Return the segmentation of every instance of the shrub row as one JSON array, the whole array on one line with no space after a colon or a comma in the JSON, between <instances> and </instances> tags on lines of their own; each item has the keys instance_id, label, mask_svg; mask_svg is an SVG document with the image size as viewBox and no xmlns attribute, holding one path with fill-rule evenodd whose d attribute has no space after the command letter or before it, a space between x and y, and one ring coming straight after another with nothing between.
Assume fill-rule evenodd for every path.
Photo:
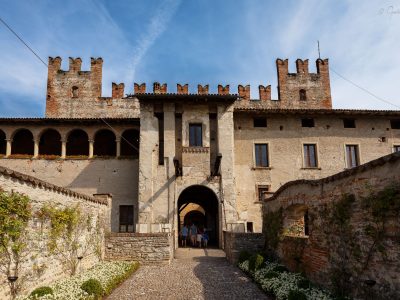
<instances>
[{"instance_id":1,"label":"shrub row","mask_svg":"<svg viewBox=\"0 0 400 300\"><path fill-rule=\"evenodd\" d=\"M261 254L248 255L247 253L240 254L238 267L242 270L256 281L266 293L274 295L277 300L330 300L334 298L326 291L312 285L310 281L298 273L289 272L285 266L275 262L269 261Z\"/></svg>"},{"instance_id":2,"label":"shrub row","mask_svg":"<svg viewBox=\"0 0 400 300\"><path fill-rule=\"evenodd\" d=\"M78 299L87 300L100 299L104 296L110 295L112 291L138 269L139 265L137 262L102 262L87 271L63 280L55 282L55 283L48 287L40 287L36 289L26 298L20 298L18 299L33 300L39 299L42 300L61 300Z\"/></svg>"}]
</instances>

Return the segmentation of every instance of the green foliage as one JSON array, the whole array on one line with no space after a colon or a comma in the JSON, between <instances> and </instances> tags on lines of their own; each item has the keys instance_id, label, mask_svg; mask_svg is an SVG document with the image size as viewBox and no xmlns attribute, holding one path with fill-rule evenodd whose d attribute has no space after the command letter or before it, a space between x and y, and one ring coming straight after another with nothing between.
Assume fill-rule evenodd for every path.
<instances>
[{"instance_id":1,"label":"green foliage","mask_svg":"<svg viewBox=\"0 0 400 300\"><path fill-rule=\"evenodd\" d=\"M268 271L270 272L266 273L265 277L266 279L270 279L279 277L279 273L272 271Z\"/></svg>"},{"instance_id":2,"label":"green foliage","mask_svg":"<svg viewBox=\"0 0 400 300\"><path fill-rule=\"evenodd\" d=\"M123 282L133 274L139 267L140 266L139 263L135 262L133 263L132 263L130 267L127 271L127 272L118 276L115 276L113 280L107 283L104 287L104 294L107 295L111 294L112 291Z\"/></svg>"},{"instance_id":3,"label":"green foliage","mask_svg":"<svg viewBox=\"0 0 400 300\"><path fill-rule=\"evenodd\" d=\"M286 272L289 270L284 266L282 265L277 265L279 266L274 267L272 271L279 273Z\"/></svg>"},{"instance_id":4,"label":"green foliage","mask_svg":"<svg viewBox=\"0 0 400 300\"><path fill-rule=\"evenodd\" d=\"M298 288L305 289L306 289L310 288L311 284L311 283L308 279L304 278L303 278L299 280L297 284Z\"/></svg>"},{"instance_id":5,"label":"green foliage","mask_svg":"<svg viewBox=\"0 0 400 300\"><path fill-rule=\"evenodd\" d=\"M268 212L268 213L264 215L264 222L263 229L265 233L266 243L266 248L269 249L276 250L280 241L282 232L283 224L282 207L280 210L273 212Z\"/></svg>"},{"instance_id":6,"label":"green foliage","mask_svg":"<svg viewBox=\"0 0 400 300\"><path fill-rule=\"evenodd\" d=\"M30 296L36 299L37 298L41 297L45 295L49 295L49 294L53 295L53 289L50 287L46 286L42 286L37 288L31 292Z\"/></svg>"},{"instance_id":7,"label":"green foliage","mask_svg":"<svg viewBox=\"0 0 400 300\"><path fill-rule=\"evenodd\" d=\"M244 250L240 252L239 255L238 259L238 263L241 263L245 261L250 259L251 255L252 254L247 251Z\"/></svg>"},{"instance_id":8,"label":"green foliage","mask_svg":"<svg viewBox=\"0 0 400 300\"><path fill-rule=\"evenodd\" d=\"M101 298L104 292L103 288L100 282L96 279L90 279L82 283L81 288L83 290L90 295L92 295L97 299Z\"/></svg>"},{"instance_id":9,"label":"green foliage","mask_svg":"<svg viewBox=\"0 0 400 300\"><path fill-rule=\"evenodd\" d=\"M259 254L255 254L251 256L249 260L249 268L251 271L255 271L261 268L264 262L264 257L261 255Z\"/></svg>"},{"instance_id":10,"label":"green foliage","mask_svg":"<svg viewBox=\"0 0 400 300\"><path fill-rule=\"evenodd\" d=\"M291 300L307 300L307 297L302 291L298 290L290 290L289 295L288 293L288 298L286 299Z\"/></svg>"},{"instance_id":11,"label":"green foliage","mask_svg":"<svg viewBox=\"0 0 400 300\"><path fill-rule=\"evenodd\" d=\"M332 223L335 224L340 227L347 226L349 223L350 219L352 215L352 205L355 201L355 197L354 194L344 194L341 199L337 202L333 204L331 218Z\"/></svg>"}]
</instances>

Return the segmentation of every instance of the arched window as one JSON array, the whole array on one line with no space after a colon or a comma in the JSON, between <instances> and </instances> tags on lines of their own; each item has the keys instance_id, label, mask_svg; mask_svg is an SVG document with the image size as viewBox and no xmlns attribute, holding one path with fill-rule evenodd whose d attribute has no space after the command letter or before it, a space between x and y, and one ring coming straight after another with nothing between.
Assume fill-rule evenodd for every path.
<instances>
[{"instance_id":1,"label":"arched window","mask_svg":"<svg viewBox=\"0 0 400 300\"><path fill-rule=\"evenodd\" d=\"M116 156L116 137L114 133L110 130L105 129L99 131L95 134L94 143L94 155L97 156Z\"/></svg>"},{"instance_id":2,"label":"arched window","mask_svg":"<svg viewBox=\"0 0 400 300\"><path fill-rule=\"evenodd\" d=\"M58 131L57 131L53 129L47 129L47 130L43 132L40 138L39 147L39 155L50 155L61 156L61 136Z\"/></svg>"},{"instance_id":3,"label":"arched window","mask_svg":"<svg viewBox=\"0 0 400 300\"><path fill-rule=\"evenodd\" d=\"M5 155L6 153L6 136L4 132L5 131L0 130L0 156Z\"/></svg>"},{"instance_id":4,"label":"arched window","mask_svg":"<svg viewBox=\"0 0 400 300\"><path fill-rule=\"evenodd\" d=\"M284 212L284 231L285 235L299 237L304 237L309 235L309 219L308 206L301 204L293 204L287 208Z\"/></svg>"},{"instance_id":5,"label":"arched window","mask_svg":"<svg viewBox=\"0 0 400 300\"><path fill-rule=\"evenodd\" d=\"M300 101L306 101L307 99L306 90L302 89L299 91L299 92Z\"/></svg>"},{"instance_id":6,"label":"arched window","mask_svg":"<svg viewBox=\"0 0 400 300\"><path fill-rule=\"evenodd\" d=\"M71 90L72 92L72 98L76 98L78 97L78 93L79 89L77 86L73 86Z\"/></svg>"},{"instance_id":7,"label":"arched window","mask_svg":"<svg viewBox=\"0 0 400 300\"><path fill-rule=\"evenodd\" d=\"M12 154L23 155L33 155L34 153L34 146L33 135L30 130L24 129L20 129L14 134L12 144Z\"/></svg>"},{"instance_id":8,"label":"arched window","mask_svg":"<svg viewBox=\"0 0 400 300\"><path fill-rule=\"evenodd\" d=\"M139 131L134 129L129 129L125 131L124 131L121 138L121 156L129 157L134 158L138 158L139 154Z\"/></svg>"},{"instance_id":9,"label":"arched window","mask_svg":"<svg viewBox=\"0 0 400 300\"><path fill-rule=\"evenodd\" d=\"M76 129L69 133L67 141L67 145L66 154L68 156L88 156L89 152L89 145L88 136L86 132L82 130L78 129Z\"/></svg>"}]
</instances>

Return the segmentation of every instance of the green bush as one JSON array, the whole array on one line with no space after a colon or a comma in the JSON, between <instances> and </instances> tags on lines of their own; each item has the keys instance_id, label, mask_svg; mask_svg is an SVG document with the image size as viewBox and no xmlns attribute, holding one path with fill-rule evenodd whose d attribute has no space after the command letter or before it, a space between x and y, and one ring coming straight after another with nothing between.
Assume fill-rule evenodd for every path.
<instances>
[{"instance_id":1,"label":"green bush","mask_svg":"<svg viewBox=\"0 0 400 300\"><path fill-rule=\"evenodd\" d=\"M305 278L303 278L299 280L297 284L298 288L306 289L310 288L310 284L311 284L309 280Z\"/></svg>"},{"instance_id":2,"label":"green bush","mask_svg":"<svg viewBox=\"0 0 400 300\"><path fill-rule=\"evenodd\" d=\"M259 254L255 254L251 256L249 260L249 270L251 271L255 271L261 268L264 262L264 257L261 255Z\"/></svg>"},{"instance_id":3,"label":"green bush","mask_svg":"<svg viewBox=\"0 0 400 300\"><path fill-rule=\"evenodd\" d=\"M42 296L50 294L53 295L53 291L51 287L45 286L41 287L39 287L32 291L30 295L31 297L36 298L42 297Z\"/></svg>"},{"instance_id":4,"label":"green bush","mask_svg":"<svg viewBox=\"0 0 400 300\"><path fill-rule=\"evenodd\" d=\"M94 295L95 297L95 299L99 299L103 294L104 293L103 288L100 282L96 279L90 279L82 283L81 288L83 290L89 294L90 295Z\"/></svg>"},{"instance_id":5,"label":"green bush","mask_svg":"<svg viewBox=\"0 0 400 300\"><path fill-rule=\"evenodd\" d=\"M272 271L281 273L284 272L288 272L288 270L285 266L281 265L274 267Z\"/></svg>"},{"instance_id":6,"label":"green bush","mask_svg":"<svg viewBox=\"0 0 400 300\"><path fill-rule=\"evenodd\" d=\"M307 300L307 296L301 291L297 290L290 290L289 295L288 293L288 298L286 299L291 300Z\"/></svg>"},{"instance_id":7,"label":"green bush","mask_svg":"<svg viewBox=\"0 0 400 300\"><path fill-rule=\"evenodd\" d=\"M238 261L238 263L243 263L245 261L250 259L251 255L248 251L243 250L243 252L242 250L239 254Z\"/></svg>"},{"instance_id":8,"label":"green bush","mask_svg":"<svg viewBox=\"0 0 400 300\"><path fill-rule=\"evenodd\" d=\"M264 278L266 279L270 279L279 277L279 273L272 271L271 271L267 273L266 274Z\"/></svg>"}]
</instances>

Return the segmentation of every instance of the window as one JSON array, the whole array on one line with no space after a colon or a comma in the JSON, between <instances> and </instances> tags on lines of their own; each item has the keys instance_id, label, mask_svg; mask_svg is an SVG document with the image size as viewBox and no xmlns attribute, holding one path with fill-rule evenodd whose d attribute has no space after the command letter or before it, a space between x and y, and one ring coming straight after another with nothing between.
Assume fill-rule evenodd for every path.
<instances>
[{"instance_id":1,"label":"window","mask_svg":"<svg viewBox=\"0 0 400 300\"><path fill-rule=\"evenodd\" d=\"M316 145L314 144L305 144L303 145L304 157L304 167L307 168L315 168L318 166L316 149Z\"/></svg>"},{"instance_id":2,"label":"window","mask_svg":"<svg viewBox=\"0 0 400 300\"><path fill-rule=\"evenodd\" d=\"M393 129L400 129L400 119L393 119L395 120L390 120L392 130Z\"/></svg>"},{"instance_id":3,"label":"window","mask_svg":"<svg viewBox=\"0 0 400 300\"><path fill-rule=\"evenodd\" d=\"M269 192L269 186L262 185L258 185L260 186L257 186L258 196L258 201L263 202L268 198Z\"/></svg>"},{"instance_id":4,"label":"window","mask_svg":"<svg viewBox=\"0 0 400 300\"><path fill-rule=\"evenodd\" d=\"M359 165L359 152L358 145L346 145L346 156L347 168L351 168L355 167Z\"/></svg>"},{"instance_id":5,"label":"window","mask_svg":"<svg viewBox=\"0 0 400 300\"><path fill-rule=\"evenodd\" d=\"M119 232L133 232L134 230L133 211L133 205L120 205L119 208L119 214L120 212L119 219Z\"/></svg>"},{"instance_id":6,"label":"window","mask_svg":"<svg viewBox=\"0 0 400 300\"><path fill-rule=\"evenodd\" d=\"M253 222L248 222L246 223L247 231L248 232L252 233L253 231Z\"/></svg>"},{"instance_id":7,"label":"window","mask_svg":"<svg viewBox=\"0 0 400 300\"><path fill-rule=\"evenodd\" d=\"M355 119L343 119L343 122L344 128L356 128Z\"/></svg>"},{"instance_id":8,"label":"window","mask_svg":"<svg viewBox=\"0 0 400 300\"><path fill-rule=\"evenodd\" d=\"M255 144L255 159L256 167L269 167L268 152L268 144Z\"/></svg>"},{"instance_id":9,"label":"window","mask_svg":"<svg viewBox=\"0 0 400 300\"><path fill-rule=\"evenodd\" d=\"M267 119L265 118L255 118L254 117L253 122L254 127L267 127Z\"/></svg>"},{"instance_id":10,"label":"window","mask_svg":"<svg viewBox=\"0 0 400 300\"><path fill-rule=\"evenodd\" d=\"M314 119L310 118L303 118L305 119L301 119L302 127L314 127Z\"/></svg>"},{"instance_id":11,"label":"window","mask_svg":"<svg viewBox=\"0 0 400 300\"><path fill-rule=\"evenodd\" d=\"M306 101L307 99L306 90L302 89L299 91L299 95L300 101Z\"/></svg>"},{"instance_id":12,"label":"window","mask_svg":"<svg viewBox=\"0 0 400 300\"><path fill-rule=\"evenodd\" d=\"M77 86L73 86L72 89L72 98L77 98L78 96L78 90L79 90Z\"/></svg>"},{"instance_id":13,"label":"window","mask_svg":"<svg viewBox=\"0 0 400 300\"><path fill-rule=\"evenodd\" d=\"M400 152L400 145L394 145L393 147L393 151L396 152Z\"/></svg>"},{"instance_id":14,"label":"window","mask_svg":"<svg viewBox=\"0 0 400 300\"><path fill-rule=\"evenodd\" d=\"M189 146L194 147L202 147L202 124L190 124L189 127Z\"/></svg>"}]
</instances>

